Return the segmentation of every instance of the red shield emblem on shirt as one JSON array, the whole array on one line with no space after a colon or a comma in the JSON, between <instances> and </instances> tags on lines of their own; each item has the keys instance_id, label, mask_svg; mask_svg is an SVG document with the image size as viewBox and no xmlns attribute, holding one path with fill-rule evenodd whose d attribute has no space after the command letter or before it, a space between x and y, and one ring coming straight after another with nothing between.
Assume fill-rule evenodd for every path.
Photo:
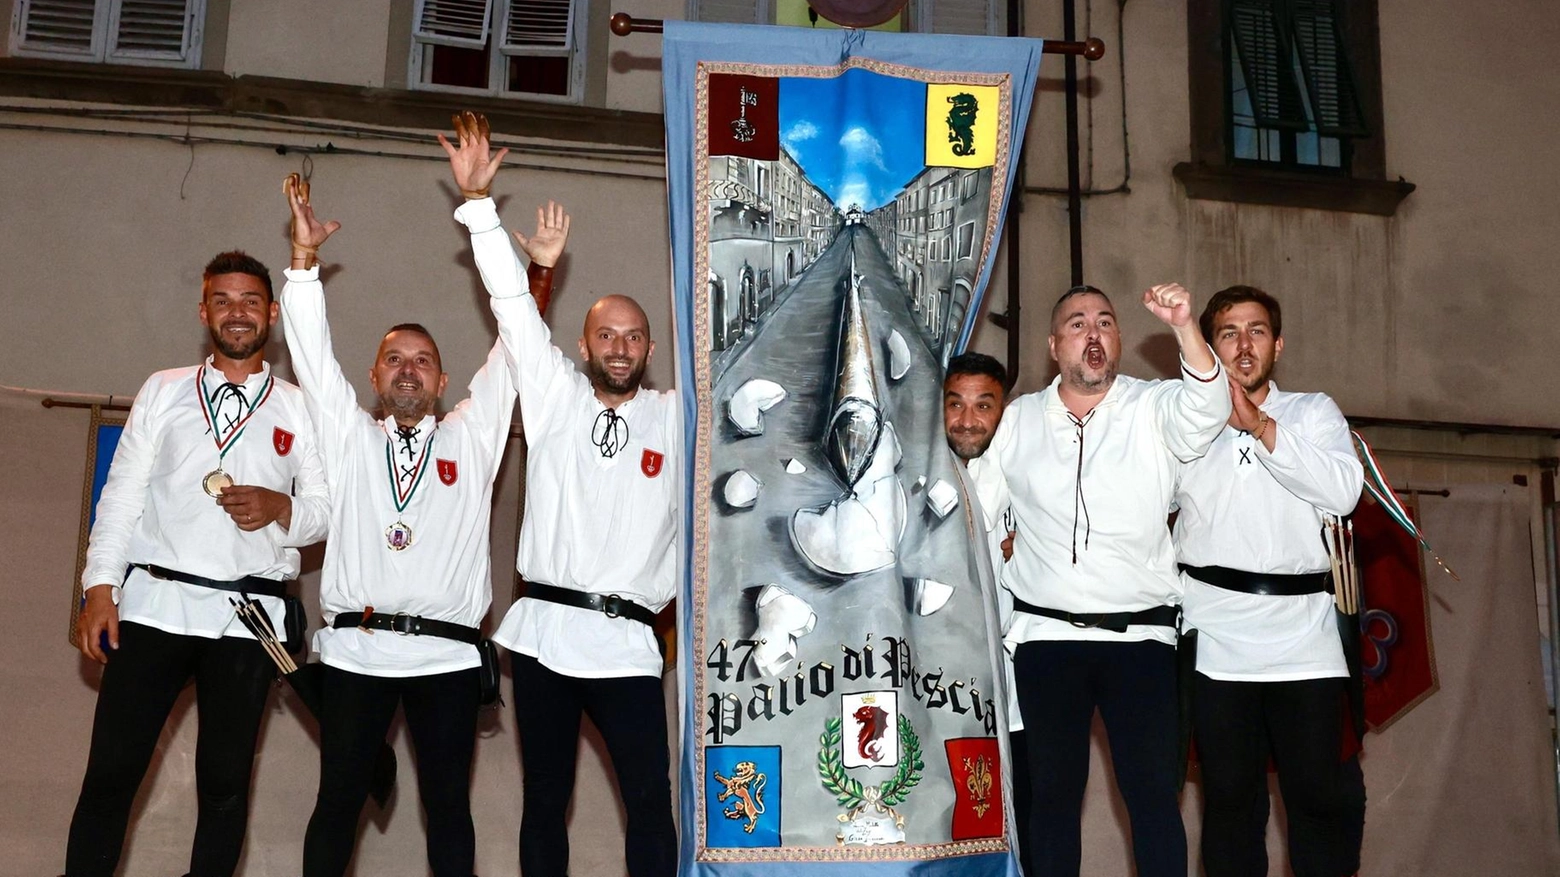
<instances>
[{"instance_id":1,"label":"red shield emblem on shirt","mask_svg":"<svg viewBox=\"0 0 1560 877\"><path fill-rule=\"evenodd\" d=\"M278 456L284 457L290 454L293 444L295 438L294 434L285 430L280 427L275 427L273 431L273 446Z\"/></svg>"},{"instance_id":2,"label":"red shield emblem on shirt","mask_svg":"<svg viewBox=\"0 0 1560 877\"><path fill-rule=\"evenodd\" d=\"M451 486L455 484L458 474L456 461L444 459L436 459L436 465L437 471L440 481L447 486Z\"/></svg>"},{"instance_id":3,"label":"red shield emblem on shirt","mask_svg":"<svg viewBox=\"0 0 1560 877\"><path fill-rule=\"evenodd\" d=\"M653 450L645 449L642 454L641 469L645 476L651 478L656 477L662 470L664 462L664 454Z\"/></svg>"}]
</instances>

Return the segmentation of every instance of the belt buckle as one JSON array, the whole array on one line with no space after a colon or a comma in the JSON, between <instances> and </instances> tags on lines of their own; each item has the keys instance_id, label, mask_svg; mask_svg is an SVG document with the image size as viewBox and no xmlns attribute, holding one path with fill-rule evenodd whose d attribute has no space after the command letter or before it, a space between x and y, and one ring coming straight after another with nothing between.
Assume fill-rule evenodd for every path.
<instances>
[{"instance_id":1,"label":"belt buckle","mask_svg":"<svg viewBox=\"0 0 1560 877\"><path fill-rule=\"evenodd\" d=\"M1080 615L1084 613L1076 614L1068 611L1066 620L1074 627L1080 629L1085 629L1098 628L1103 618L1098 618L1092 622L1086 622L1075 619Z\"/></svg>"},{"instance_id":2,"label":"belt buckle","mask_svg":"<svg viewBox=\"0 0 1560 877\"><path fill-rule=\"evenodd\" d=\"M412 626L412 616L406 612L397 612L392 616L390 630L399 636L406 636L413 633Z\"/></svg>"},{"instance_id":3,"label":"belt buckle","mask_svg":"<svg viewBox=\"0 0 1560 877\"><path fill-rule=\"evenodd\" d=\"M622 616L621 608L623 600L619 594L609 594L602 598L602 611L607 617L616 619Z\"/></svg>"}]
</instances>

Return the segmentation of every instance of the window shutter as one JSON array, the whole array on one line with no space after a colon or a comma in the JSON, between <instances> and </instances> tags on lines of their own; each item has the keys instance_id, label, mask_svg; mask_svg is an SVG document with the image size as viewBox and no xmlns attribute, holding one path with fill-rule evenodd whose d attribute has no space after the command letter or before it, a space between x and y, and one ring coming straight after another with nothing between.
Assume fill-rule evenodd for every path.
<instances>
[{"instance_id":1,"label":"window shutter","mask_svg":"<svg viewBox=\"0 0 1560 877\"><path fill-rule=\"evenodd\" d=\"M766 3L749 0L689 0L688 20L714 23L773 24L769 16Z\"/></svg>"},{"instance_id":2,"label":"window shutter","mask_svg":"<svg viewBox=\"0 0 1560 877\"><path fill-rule=\"evenodd\" d=\"M111 61L132 58L151 58L191 61L192 34L198 10L191 9L198 0L120 0L111 26L112 42L108 55Z\"/></svg>"},{"instance_id":3,"label":"window shutter","mask_svg":"<svg viewBox=\"0 0 1560 877\"><path fill-rule=\"evenodd\" d=\"M1342 40L1339 10L1332 0L1290 0L1292 12L1290 27L1296 49L1300 57L1313 117L1319 134L1331 136L1368 136L1352 72Z\"/></svg>"},{"instance_id":4,"label":"window shutter","mask_svg":"<svg viewBox=\"0 0 1560 877\"><path fill-rule=\"evenodd\" d=\"M1006 31L997 29L997 14L993 7L998 0L923 0L926 10L927 31L938 34L1001 35Z\"/></svg>"},{"instance_id":5,"label":"window shutter","mask_svg":"<svg viewBox=\"0 0 1560 877\"><path fill-rule=\"evenodd\" d=\"M490 0L418 0L415 35L421 41L441 45L477 49L481 49L486 45L490 24Z\"/></svg>"},{"instance_id":6,"label":"window shutter","mask_svg":"<svg viewBox=\"0 0 1560 877\"><path fill-rule=\"evenodd\" d=\"M21 4L17 14L19 29L18 48L92 58L96 57L98 49L94 44L94 27L97 15L95 0L20 0Z\"/></svg>"},{"instance_id":7,"label":"window shutter","mask_svg":"<svg viewBox=\"0 0 1560 877\"><path fill-rule=\"evenodd\" d=\"M506 53L552 50L566 51L572 47L572 0L508 0L508 12L502 49Z\"/></svg>"},{"instance_id":8,"label":"window shutter","mask_svg":"<svg viewBox=\"0 0 1560 877\"><path fill-rule=\"evenodd\" d=\"M1258 127L1306 131L1310 127L1297 84L1294 80L1292 52L1279 23L1278 0L1230 0L1228 21Z\"/></svg>"}]
</instances>

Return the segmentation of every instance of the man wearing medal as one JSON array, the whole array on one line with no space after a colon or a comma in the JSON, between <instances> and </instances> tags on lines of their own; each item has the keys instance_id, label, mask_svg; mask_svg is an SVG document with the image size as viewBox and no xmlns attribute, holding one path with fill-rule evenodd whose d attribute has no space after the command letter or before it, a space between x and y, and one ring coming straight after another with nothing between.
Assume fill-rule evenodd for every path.
<instances>
[{"instance_id":1,"label":"man wearing medal","mask_svg":"<svg viewBox=\"0 0 1560 877\"><path fill-rule=\"evenodd\" d=\"M82 578L85 601L78 624L78 646L85 655L104 664L82 791L71 823L66 856L66 877L109 877L117 868L134 799L172 706L186 682L195 681L198 713L196 780L199 813L188 872L193 877L229 877L242 854L255 743L276 665L235 614L231 599L255 598L277 631L285 630L285 583L299 574L299 547L324 538L329 513L325 480L310 419L299 388L275 377L263 356L270 328L279 317L267 267L239 251L218 254L205 268L199 314L212 339L212 354L199 366L157 372L146 381L134 400L99 500Z\"/></svg>"},{"instance_id":2,"label":"man wearing medal","mask_svg":"<svg viewBox=\"0 0 1560 877\"><path fill-rule=\"evenodd\" d=\"M669 877L676 871L676 837L672 814L661 656L651 624L678 587L676 544L681 440L679 395L642 388L641 380L654 347L645 313L631 297L608 295L589 309L579 347L583 373L556 347L526 284L522 268L487 194L488 171L480 186L461 184L469 200L456 213L470 231L476 263L493 301L512 303L520 310L518 323L499 332L509 351L528 444L525 507L516 568L527 583L524 597L511 607L494 639L510 650L524 785L519 855L523 877L564 877L569 861L566 817L574 785L581 714L588 712L608 748L626 814L625 860L630 877ZM462 154L475 158L487 155L486 130L462 130Z\"/></svg>"},{"instance_id":3,"label":"man wearing medal","mask_svg":"<svg viewBox=\"0 0 1560 877\"><path fill-rule=\"evenodd\" d=\"M315 253L340 226L315 219L307 184L293 174L284 185L292 215L292 260L282 298L289 350L318 430L331 493L330 528L320 588L326 626L315 639L324 669L320 786L304 842L303 877L339 877L349 866L374 761L398 705L403 711L415 751L419 790L427 822L427 858L434 877L472 877L475 849L469 790L483 663L479 628L492 599L488 545L492 486L505 450L516 392L503 345L497 343L469 385L469 396L441 419L434 412L447 383L436 344L425 327L409 323L394 326L384 336L370 373L381 418L364 411L334 355ZM442 139L461 189L485 189L504 153L489 161L485 138L478 161L464 137L458 150ZM563 212L555 208L526 247L532 259L550 267L562 252L568 234ZM501 335L515 334L525 318L522 298L492 298L491 305Z\"/></svg>"}]
</instances>

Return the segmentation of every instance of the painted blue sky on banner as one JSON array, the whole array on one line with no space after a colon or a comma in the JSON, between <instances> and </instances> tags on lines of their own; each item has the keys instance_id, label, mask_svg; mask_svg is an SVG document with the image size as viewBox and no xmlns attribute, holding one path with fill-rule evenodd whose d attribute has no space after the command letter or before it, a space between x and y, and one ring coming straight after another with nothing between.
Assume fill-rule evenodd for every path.
<instances>
[{"instance_id":1,"label":"painted blue sky on banner","mask_svg":"<svg viewBox=\"0 0 1560 877\"><path fill-rule=\"evenodd\" d=\"M887 76L854 67L838 77L818 78L789 77L781 79L779 117L782 142L816 185L842 210L855 203L868 212L891 201L906 182L924 169L925 83Z\"/></svg>"}]
</instances>

